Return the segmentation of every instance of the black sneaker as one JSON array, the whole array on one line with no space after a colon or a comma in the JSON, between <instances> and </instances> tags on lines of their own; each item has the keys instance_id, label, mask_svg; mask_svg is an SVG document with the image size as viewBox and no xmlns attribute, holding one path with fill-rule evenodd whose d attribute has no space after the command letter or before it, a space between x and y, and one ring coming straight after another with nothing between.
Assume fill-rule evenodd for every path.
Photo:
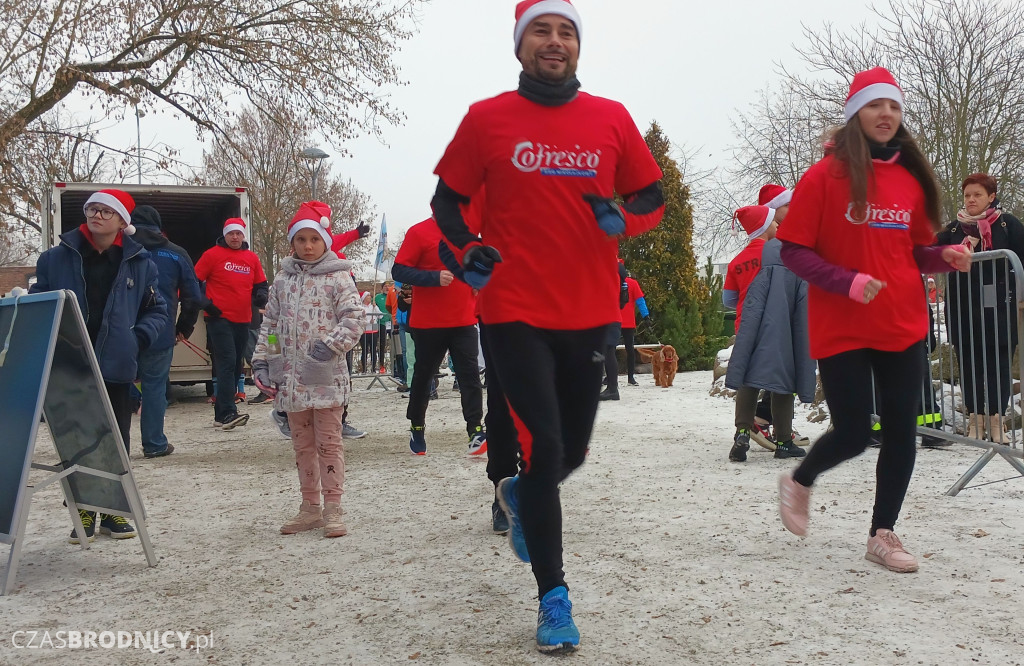
<instances>
[{"instance_id":1,"label":"black sneaker","mask_svg":"<svg viewBox=\"0 0 1024 666\"><path fill-rule=\"evenodd\" d=\"M749 432L745 429L739 429L734 436L734 443L729 453L729 460L735 462L745 462L747 459L747 452L750 447L749 441L750 439Z\"/></svg>"},{"instance_id":2,"label":"black sneaker","mask_svg":"<svg viewBox=\"0 0 1024 666\"><path fill-rule=\"evenodd\" d=\"M869 438L868 447L871 448L880 448L882 444L881 438L878 431L873 431Z\"/></svg>"},{"instance_id":3,"label":"black sneaker","mask_svg":"<svg viewBox=\"0 0 1024 666\"><path fill-rule=\"evenodd\" d=\"M245 425L249 418L249 414L241 414L236 412L234 414L227 416L220 426L226 431L236 427Z\"/></svg>"},{"instance_id":4,"label":"black sneaker","mask_svg":"<svg viewBox=\"0 0 1024 666\"><path fill-rule=\"evenodd\" d=\"M628 381L628 385L633 386L639 386L639 383L633 378L629 378Z\"/></svg>"},{"instance_id":5,"label":"black sneaker","mask_svg":"<svg viewBox=\"0 0 1024 666\"><path fill-rule=\"evenodd\" d=\"M949 440L944 439L928 435L921 436L921 446L927 448L940 448L951 447L953 443Z\"/></svg>"},{"instance_id":6,"label":"black sneaker","mask_svg":"<svg viewBox=\"0 0 1024 666\"><path fill-rule=\"evenodd\" d=\"M106 514L100 514L100 533L107 535L115 539L124 539L133 538L137 535L134 529L124 517Z\"/></svg>"},{"instance_id":7,"label":"black sneaker","mask_svg":"<svg viewBox=\"0 0 1024 666\"><path fill-rule=\"evenodd\" d=\"M496 499L492 504L492 529L495 534L503 535L507 534L509 527L508 519L499 502Z\"/></svg>"},{"instance_id":8,"label":"black sneaker","mask_svg":"<svg viewBox=\"0 0 1024 666\"><path fill-rule=\"evenodd\" d=\"M144 455L145 458L157 458L166 456L172 454L175 450L172 444L168 443L166 449L162 451L152 452L145 452Z\"/></svg>"},{"instance_id":9,"label":"black sneaker","mask_svg":"<svg viewBox=\"0 0 1024 666\"><path fill-rule=\"evenodd\" d=\"M79 514L84 527L86 540L92 542L95 537L95 514L89 511L79 510ZM79 544L80 540L76 529L73 530L69 538L69 543L74 544Z\"/></svg>"},{"instance_id":10,"label":"black sneaker","mask_svg":"<svg viewBox=\"0 0 1024 666\"><path fill-rule=\"evenodd\" d=\"M409 385L402 383L397 387L397 391L400 393L407 393L411 390L410 389Z\"/></svg>"},{"instance_id":11,"label":"black sneaker","mask_svg":"<svg viewBox=\"0 0 1024 666\"><path fill-rule=\"evenodd\" d=\"M257 396L249 400L247 404L261 404L266 402L272 400L272 398L266 394L261 391Z\"/></svg>"},{"instance_id":12,"label":"black sneaker","mask_svg":"<svg viewBox=\"0 0 1024 666\"><path fill-rule=\"evenodd\" d=\"M774 456L776 459L795 458L801 458L806 455L806 451L795 444L792 439L790 439L783 442L778 443L775 450Z\"/></svg>"},{"instance_id":13,"label":"black sneaker","mask_svg":"<svg viewBox=\"0 0 1024 666\"><path fill-rule=\"evenodd\" d=\"M619 400L620 398L617 388L615 389L607 388L599 394L599 401L612 400Z\"/></svg>"}]
</instances>

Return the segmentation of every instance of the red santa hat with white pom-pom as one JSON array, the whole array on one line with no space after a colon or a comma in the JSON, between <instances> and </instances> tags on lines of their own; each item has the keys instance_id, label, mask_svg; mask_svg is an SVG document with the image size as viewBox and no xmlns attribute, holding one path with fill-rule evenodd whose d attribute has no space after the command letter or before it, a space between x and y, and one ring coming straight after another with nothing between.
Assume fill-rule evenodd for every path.
<instances>
[{"instance_id":1,"label":"red santa hat with white pom-pom","mask_svg":"<svg viewBox=\"0 0 1024 666\"><path fill-rule=\"evenodd\" d=\"M749 206L743 207L735 211L733 219L733 235L739 235L736 226L737 220L747 234L747 240L753 240L762 235L771 225L774 220L775 214L775 209L760 205L758 206Z\"/></svg>"},{"instance_id":2,"label":"red santa hat with white pom-pom","mask_svg":"<svg viewBox=\"0 0 1024 666\"><path fill-rule=\"evenodd\" d=\"M578 41L581 36L582 21L577 9L572 5L570 0L523 0L517 4L515 13L516 21L514 31L514 50L517 57L520 45L525 32L530 23L541 16L551 14L560 16L569 20L575 25Z\"/></svg>"},{"instance_id":3,"label":"red santa hat with white pom-pom","mask_svg":"<svg viewBox=\"0 0 1024 666\"><path fill-rule=\"evenodd\" d=\"M789 204L792 197L792 191L780 185L772 184L766 184L760 189L758 199L758 204L764 206L774 209L777 209Z\"/></svg>"},{"instance_id":4,"label":"red santa hat with white pom-pom","mask_svg":"<svg viewBox=\"0 0 1024 666\"><path fill-rule=\"evenodd\" d=\"M246 222L241 218L228 218L225 222L222 232L223 236L232 231L239 231L245 234L246 230Z\"/></svg>"},{"instance_id":5,"label":"red santa hat with white pom-pom","mask_svg":"<svg viewBox=\"0 0 1024 666\"><path fill-rule=\"evenodd\" d=\"M115 211L122 219L127 226L122 231L128 235L133 235L137 229L131 223L131 213L135 207L134 199L126 192L114 189L105 189L93 193L87 200L83 208L84 209L88 208L90 204L95 203L104 205Z\"/></svg>"},{"instance_id":6,"label":"red santa hat with white pom-pom","mask_svg":"<svg viewBox=\"0 0 1024 666\"><path fill-rule=\"evenodd\" d=\"M300 229L315 229L320 235L329 248L332 243L332 237L330 232L331 220L331 208L325 203L318 201L310 201L301 204L298 211L288 226L288 237L289 243Z\"/></svg>"},{"instance_id":7,"label":"red santa hat with white pom-pom","mask_svg":"<svg viewBox=\"0 0 1024 666\"><path fill-rule=\"evenodd\" d=\"M902 109L904 105L904 97L903 92L893 76L889 71L881 67L877 67L858 73L854 76L844 108L844 118L848 123L858 112L862 108L875 99L887 99L897 102Z\"/></svg>"}]
</instances>

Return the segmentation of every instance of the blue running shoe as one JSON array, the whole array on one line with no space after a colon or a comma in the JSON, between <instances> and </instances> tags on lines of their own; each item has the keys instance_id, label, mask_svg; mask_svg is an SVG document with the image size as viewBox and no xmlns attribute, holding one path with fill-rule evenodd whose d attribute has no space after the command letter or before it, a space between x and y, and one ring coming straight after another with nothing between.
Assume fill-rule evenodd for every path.
<instances>
[{"instance_id":1,"label":"blue running shoe","mask_svg":"<svg viewBox=\"0 0 1024 666\"><path fill-rule=\"evenodd\" d=\"M409 446L412 454L422 456L426 454L426 447L424 430L424 426L412 426L410 429L411 438L410 436Z\"/></svg>"},{"instance_id":2,"label":"blue running shoe","mask_svg":"<svg viewBox=\"0 0 1024 666\"><path fill-rule=\"evenodd\" d=\"M580 635L571 615L572 605L568 598L567 588L561 586L551 590L541 599L539 607L536 640L538 650L545 653L570 652L577 649L580 639Z\"/></svg>"},{"instance_id":3,"label":"blue running shoe","mask_svg":"<svg viewBox=\"0 0 1024 666\"><path fill-rule=\"evenodd\" d=\"M516 557L523 562L530 563L530 558L519 518L518 499L516 491L519 478L515 476L502 479L497 486L496 493L498 501L508 520L508 536L509 542Z\"/></svg>"}]
</instances>

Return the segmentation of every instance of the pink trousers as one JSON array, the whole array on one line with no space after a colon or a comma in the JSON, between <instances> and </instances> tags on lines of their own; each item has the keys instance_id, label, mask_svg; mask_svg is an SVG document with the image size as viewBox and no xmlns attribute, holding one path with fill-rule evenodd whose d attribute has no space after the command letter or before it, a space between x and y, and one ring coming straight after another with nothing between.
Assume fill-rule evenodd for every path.
<instances>
[{"instance_id":1,"label":"pink trousers","mask_svg":"<svg viewBox=\"0 0 1024 666\"><path fill-rule=\"evenodd\" d=\"M322 492L324 503L340 503L345 476L344 449L342 438L342 423L343 407L326 409L312 409L299 412L289 412L288 417L299 476L302 499L314 504L320 504L320 496Z\"/></svg>"}]
</instances>

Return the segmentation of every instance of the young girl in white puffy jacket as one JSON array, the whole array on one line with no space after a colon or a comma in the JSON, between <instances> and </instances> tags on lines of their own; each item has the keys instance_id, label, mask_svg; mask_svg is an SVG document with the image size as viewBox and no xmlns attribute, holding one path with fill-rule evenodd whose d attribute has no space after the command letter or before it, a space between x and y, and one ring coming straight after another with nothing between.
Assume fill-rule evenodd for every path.
<instances>
[{"instance_id":1,"label":"young girl in white puffy jacket","mask_svg":"<svg viewBox=\"0 0 1024 666\"><path fill-rule=\"evenodd\" d=\"M252 363L254 379L261 390L275 398L275 410L287 412L296 457L302 500L298 514L279 529L283 535L324 527L324 537L339 537L348 533L342 519L341 499L345 473L342 433L342 417L350 386L345 354L355 346L363 331L364 311L350 273L351 262L339 259L331 250L330 208L320 201L304 202L287 229L293 255L285 258L270 290L266 311Z\"/></svg>"}]
</instances>

